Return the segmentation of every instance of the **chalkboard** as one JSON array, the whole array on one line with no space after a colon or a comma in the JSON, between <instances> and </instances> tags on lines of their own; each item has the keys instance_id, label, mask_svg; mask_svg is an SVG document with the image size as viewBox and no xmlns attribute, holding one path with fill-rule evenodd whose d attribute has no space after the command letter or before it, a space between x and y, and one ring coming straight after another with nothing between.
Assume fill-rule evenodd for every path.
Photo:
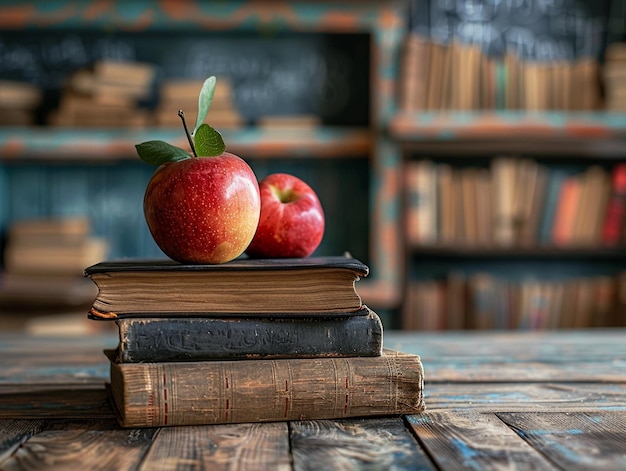
<instances>
[{"instance_id":1,"label":"chalkboard","mask_svg":"<svg viewBox=\"0 0 626 471\"><path fill-rule=\"evenodd\" d=\"M0 79L23 80L40 86L45 92L47 107L53 107L65 78L73 71L89 65L99 59L134 60L157 64L158 80L169 78L204 78L213 75L229 78L233 85L235 103L245 118L251 122L261 115L311 113L320 116L324 123L332 125L367 125L369 113L370 40L368 34L266 33L160 33L155 31L136 33L52 30L47 32L0 31Z\"/></svg>"},{"instance_id":2,"label":"chalkboard","mask_svg":"<svg viewBox=\"0 0 626 471\"><path fill-rule=\"evenodd\" d=\"M606 38L609 0L411 0L410 29L443 43L448 43L454 39L471 44L479 44L484 52L498 57L506 52L514 52L522 59L542 61L569 60L584 57L598 57L602 54Z\"/></svg>"}]
</instances>

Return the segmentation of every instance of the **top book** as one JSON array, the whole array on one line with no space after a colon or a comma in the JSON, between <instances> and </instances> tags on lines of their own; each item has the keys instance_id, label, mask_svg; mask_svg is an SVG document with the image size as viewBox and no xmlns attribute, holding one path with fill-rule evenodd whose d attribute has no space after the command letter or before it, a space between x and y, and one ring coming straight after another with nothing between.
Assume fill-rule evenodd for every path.
<instances>
[{"instance_id":1,"label":"top book","mask_svg":"<svg viewBox=\"0 0 626 471\"><path fill-rule=\"evenodd\" d=\"M362 305L362 300L356 289L355 282L369 274L369 267L357 259L346 256L329 256L286 259L255 259L243 258L219 265L183 264L168 260L134 260L106 261L87 267L83 273L97 285L98 293L90 312L92 318L105 318L154 316L261 315L348 315L358 312Z\"/></svg>"}]
</instances>

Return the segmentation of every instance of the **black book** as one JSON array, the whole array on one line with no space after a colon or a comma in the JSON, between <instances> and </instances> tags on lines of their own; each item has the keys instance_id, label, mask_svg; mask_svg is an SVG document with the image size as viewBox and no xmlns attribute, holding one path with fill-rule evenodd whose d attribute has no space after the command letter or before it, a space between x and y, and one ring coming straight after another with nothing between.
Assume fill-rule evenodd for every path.
<instances>
[{"instance_id":1,"label":"black book","mask_svg":"<svg viewBox=\"0 0 626 471\"><path fill-rule=\"evenodd\" d=\"M359 311L350 316L322 317L318 316L270 317L255 316L251 317L126 317L116 319L120 338L116 360L121 363L216 360L222 359L289 358L376 356L382 354L383 328L379 316L364 305Z\"/></svg>"}]
</instances>

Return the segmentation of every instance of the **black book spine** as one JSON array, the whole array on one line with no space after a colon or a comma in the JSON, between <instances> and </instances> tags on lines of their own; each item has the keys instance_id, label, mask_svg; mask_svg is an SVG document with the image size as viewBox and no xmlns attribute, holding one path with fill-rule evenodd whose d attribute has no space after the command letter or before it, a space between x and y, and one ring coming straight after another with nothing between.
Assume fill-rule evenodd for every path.
<instances>
[{"instance_id":1,"label":"black book spine","mask_svg":"<svg viewBox=\"0 0 626 471\"><path fill-rule=\"evenodd\" d=\"M382 354L383 330L379 316L369 309L363 314L347 317L301 318L272 318L268 317L242 318L201 318L197 317L177 318L128 318L115 320L119 329L120 339L116 361L123 363L212 360L229 359L331 357L376 356Z\"/></svg>"}]
</instances>

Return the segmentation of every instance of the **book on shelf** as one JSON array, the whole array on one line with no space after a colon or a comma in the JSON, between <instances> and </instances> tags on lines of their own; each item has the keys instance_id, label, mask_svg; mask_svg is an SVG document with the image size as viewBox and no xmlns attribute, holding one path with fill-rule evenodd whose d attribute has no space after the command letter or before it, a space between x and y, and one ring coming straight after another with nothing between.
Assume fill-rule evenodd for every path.
<instances>
[{"instance_id":1,"label":"book on shelf","mask_svg":"<svg viewBox=\"0 0 626 471\"><path fill-rule=\"evenodd\" d=\"M574 230L576 218L580 206L582 186L580 175L571 175L566 177L562 183L558 196L555 216L552 228L552 243L557 246L564 246L571 245L574 241Z\"/></svg>"},{"instance_id":2,"label":"book on shelf","mask_svg":"<svg viewBox=\"0 0 626 471\"><path fill-rule=\"evenodd\" d=\"M216 313L235 315L246 315L250 313L280 315L352 315L362 308L362 300L356 289L356 281L368 275L369 267L357 259L347 256L330 256L287 259L259 259L241 258L220 265L182 264L169 260L140 260L132 259L102 262L88 267L83 272L98 286L98 294L94 301L91 313L94 317L114 318L132 315L137 312L161 316Z\"/></svg>"},{"instance_id":3,"label":"book on shelf","mask_svg":"<svg viewBox=\"0 0 626 471\"><path fill-rule=\"evenodd\" d=\"M37 86L24 81L0 80L0 125L17 126L36 124L36 111L42 100L43 94L42 90Z\"/></svg>"},{"instance_id":4,"label":"book on shelf","mask_svg":"<svg viewBox=\"0 0 626 471\"><path fill-rule=\"evenodd\" d=\"M493 233L495 242L501 245L510 245L514 243L515 237L515 232L516 210L515 203L516 175L518 164L518 160L511 157L496 157L492 163L493 193L493 213L494 229Z\"/></svg>"},{"instance_id":5,"label":"book on shelf","mask_svg":"<svg viewBox=\"0 0 626 471\"><path fill-rule=\"evenodd\" d=\"M330 419L419 413L424 409L424 383L422 363L418 355L385 349L381 355L368 357L289 359L224 360L187 362L132 363L116 363L114 351L106 352L110 360L110 381L109 390L121 425L125 427L146 427L300 420Z\"/></svg>"},{"instance_id":6,"label":"book on shelf","mask_svg":"<svg viewBox=\"0 0 626 471\"><path fill-rule=\"evenodd\" d=\"M383 329L379 316L366 306L349 316L319 317L284 317L274 318L270 316L222 317L210 316L157 318L153 317L135 317L119 318L115 320L119 333L119 342L116 361L120 363L248 359L377 356L382 353Z\"/></svg>"},{"instance_id":7,"label":"book on shelf","mask_svg":"<svg viewBox=\"0 0 626 471\"><path fill-rule=\"evenodd\" d=\"M205 80L191 79L166 79L159 86L158 101L154 110L154 118L157 126L166 127L176 127L180 126L179 110L195 110L198 106L198 97ZM217 128L239 129L245 124L245 119L237 108L234 99L232 82L225 77L218 77L206 122Z\"/></svg>"},{"instance_id":8,"label":"book on shelf","mask_svg":"<svg viewBox=\"0 0 626 471\"><path fill-rule=\"evenodd\" d=\"M620 163L613 168L611 176L610 190L608 198L606 213L602 226L602 243L609 246L614 246L624 242L622 239L624 231L624 226L626 219L626 163Z\"/></svg>"},{"instance_id":9,"label":"book on shelf","mask_svg":"<svg viewBox=\"0 0 626 471\"><path fill-rule=\"evenodd\" d=\"M436 164L430 160L425 159L421 160L412 160L407 162L405 174L406 201L407 209L405 223L405 231L410 242L418 244L431 244L436 242L437 232L437 221L436 217L437 209Z\"/></svg>"},{"instance_id":10,"label":"book on shelf","mask_svg":"<svg viewBox=\"0 0 626 471\"><path fill-rule=\"evenodd\" d=\"M92 235L89 221L85 217L66 217L16 220L12 222L7 231L7 240L4 250L4 271L14 274L51 276L71 275L80 277L83 273L84 267L97 263L105 259L108 251L108 240Z\"/></svg>"}]
</instances>

